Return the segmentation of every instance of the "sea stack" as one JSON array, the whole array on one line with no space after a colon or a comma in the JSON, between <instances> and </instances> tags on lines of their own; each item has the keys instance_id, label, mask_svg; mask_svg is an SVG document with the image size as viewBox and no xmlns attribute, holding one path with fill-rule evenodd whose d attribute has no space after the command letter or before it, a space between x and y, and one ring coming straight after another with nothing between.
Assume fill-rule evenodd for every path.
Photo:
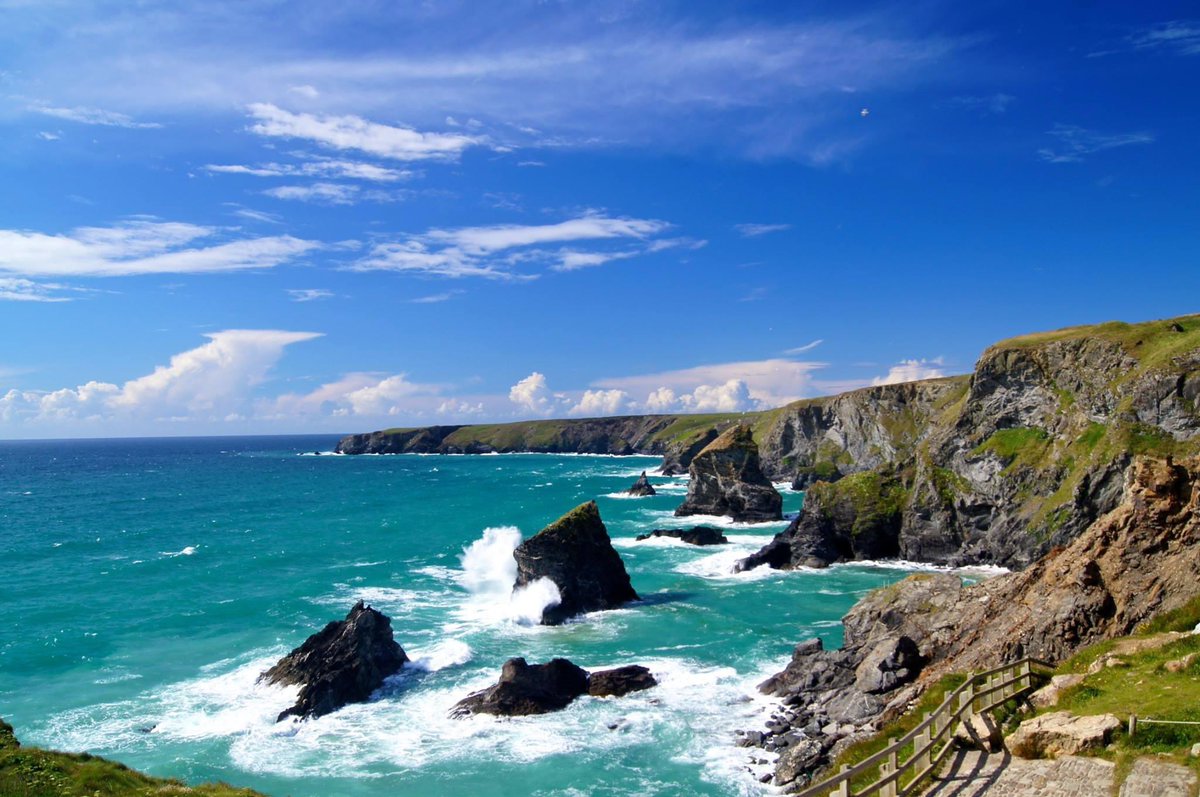
<instances>
[{"instance_id":1,"label":"sea stack","mask_svg":"<svg viewBox=\"0 0 1200 797\"><path fill-rule=\"evenodd\" d=\"M261 675L259 680L268 684L302 685L296 704L280 713L277 722L292 716L303 718L323 716L349 703L365 701L383 682L385 678L399 670L408 658L399 644L395 642L388 617L359 601L343 620L331 622Z\"/></svg>"},{"instance_id":2,"label":"sea stack","mask_svg":"<svg viewBox=\"0 0 1200 797\"><path fill-rule=\"evenodd\" d=\"M579 613L611 609L638 598L620 556L614 548L595 502L591 501L572 510L515 549L514 554L518 567L515 589L547 577L558 587L562 602L544 609L541 624L558 624Z\"/></svg>"},{"instance_id":3,"label":"sea stack","mask_svg":"<svg viewBox=\"0 0 1200 797\"><path fill-rule=\"evenodd\" d=\"M511 658L503 666L499 680L495 685L469 695L450 709L450 717L463 718L475 714L488 714L500 716L524 716L548 713L565 708L578 697L588 693L594 697L618 697L657 686L657 681L646 666L632 665L590 673L566 659L556 658L544 664L528 664L524 658Z\"/></svg>"},{"instance_id":4,"label":"sea stack","mask_svg":"<svg viewBox=\"0 0 1200 797\"><path fill-rule=\"evenodd\" d=\"M641 497L648 496L652 496L656 494L654 487L649 482L647 476L646 471L643 471L635 484L627 491L628 495Z\"/></svg>"},{"instance_id":5,"label":"sea stack","mask_svg":"<svg viewBox=\"0 0 1200 797\"><path fill-rule=\"evenodd\" d=\"M739 522L762 522L782 519L782 498L760 468L758 448L748 426L738 425L726 430L701 451L690 463L688 491L685 501L675 511L676 516L703 514L728 516Z\"/></svg>"}]
</instances>

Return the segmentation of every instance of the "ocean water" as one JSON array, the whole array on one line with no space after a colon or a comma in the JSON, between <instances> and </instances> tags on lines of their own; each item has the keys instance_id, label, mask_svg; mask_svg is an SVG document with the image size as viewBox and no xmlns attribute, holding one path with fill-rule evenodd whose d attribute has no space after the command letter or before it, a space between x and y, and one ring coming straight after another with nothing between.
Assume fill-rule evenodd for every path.
<instances>
[{"instance_id":1,"label":"ocean water","mask_svg":"<svg viewBox=\"0 0 1200 797\"><path fill-rule=\"evenodd\" d=\"M333 447L331 436L0 443L0 713L27 743L109 756L152 774L196 781L220 779L275 795L747 795L771 793L755 776L770 770L763 752L735 747L735 730L760 728L771 705L753 687L785 663L796 641L814 636L840 645L839 619L864 592L905 576L903 567L844 566L821 572L731 574L732 562L761 546L785 524L737 525L717 518L677 520L670 514L685 493L686 479L657 477L660 495L636 500L619 495L657 458L532 455L474 456L312 456ZM257 674L361 598L390 616L396 637L413 661L371 699L314 721L274 723L295 690L258 685ZM511 596L513 546L579 503L594 498L643 601L553 628L528 624L541 605L539 594ZM538 717L449 719L446 711L460 698L495 681L503 661L515 655L536 663L560 655L590 669L636 663L650 667L661 686L619 699L581 698L563 712ZM722 524L732 545L701 549L670 540L634 542L635 535L655 527L691 525L700 520ZM798 511L803 495L783 489L786 513Z\"/></svg>"}]
</instances>

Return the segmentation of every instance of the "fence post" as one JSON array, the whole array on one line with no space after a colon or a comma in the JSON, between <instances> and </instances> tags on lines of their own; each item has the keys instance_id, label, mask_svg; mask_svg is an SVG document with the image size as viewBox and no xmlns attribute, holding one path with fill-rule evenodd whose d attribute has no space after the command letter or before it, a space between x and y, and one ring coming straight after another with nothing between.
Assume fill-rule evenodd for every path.
<instances>
[{"instance_id":1,"label":"fence post","mask_svg":"<svg viewBox=\"0 0 1200 797\"><path fill-rule=\"evenodd\" d=\"M968 682L967 687L960 697L960 709L966 708L967 712L963 720L969 719L974 713L974 705L975 691L973 683Z\"/></svg>"},{"instance_id":2,"label":"fence post","mask_svg":"<svg viewBox=\"0 0 1200 797\"><path fill-rule=\"evenodd\" d=\"M1137 718L1136 714L1130 714L1128 722L1128 736L1133 737L1136 732L1137 728Z\"/></svg>"},{"instance_id":3,"label":"fence post","mask_svg":"<svg viewBox=\"0 0 1200 797\"><path fill-rule=\"evenodd\" d=\"M926 727L917 737L915 743L916 749L927 748L917 758L917 770L922 771L930 765L931 757L931 750L928 748L932 738L930 727ZM924 716L924 722L928 722L931 714L927 713Z\"/></svg>"},{"instance_id":4,"label":"fence post","mask_svg":"<svg viewBox=\"0 0 1200 797\"><path fill-rule=\"evenodd\" d=\"M837 797L850 797L850 782L848 777L847 779L842 781L838 786ZM851 767L848 764L841 767L841 772L844 773Z\"/></svg>"},{"instance_id":5,"label":"fence post","mask_svg":"<svg viewBox=\"0 0 1200 797\"><path fill-rule=\"evenodd\" d=\"M889 746L894 747L889 753L882 769L885 775L894 775L898 770L897 752L894 748L897 741L895 737L889 738ZM893 779L884 785L881 791L881 797L896 797L897 791L897 780Z\"/></svg>"}]
</instances>

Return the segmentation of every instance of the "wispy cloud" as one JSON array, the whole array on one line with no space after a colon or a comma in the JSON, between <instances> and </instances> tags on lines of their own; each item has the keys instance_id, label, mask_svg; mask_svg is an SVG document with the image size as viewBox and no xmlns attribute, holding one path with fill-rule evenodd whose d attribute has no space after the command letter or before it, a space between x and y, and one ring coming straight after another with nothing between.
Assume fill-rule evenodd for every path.
<instances>
[{"instance_id":1,"label":"wispy cloud","mask_svg":"<svg viewBox=\"0 0 1200 797\"><path fill-rule=\"evenodd\" d=\"M286 292L293 302L305 302L318 300L327 298L331 298L336 295L333 291L326 289L287 289Z\"/></svg>"},{"instance_id":2,"label":"wispy cloud","mask_svg":"<svg viewBox=\"0 0 1200 797\"><path fill-rule=\"evenodd\" d=\"M745 223L734 225L734 229L743 237L758 237L770 233L784 231L790 229L793 225L786 223Z\"/></svg>"},{"instance_id":3,"label":"wispy cloud","mask_svg":"<svg viewBox=\"0 0 1200 797\"><path fill-rule=\"evenodd\" d=\"M75 107L31 106L29 109L37 113L83 124L91 125L138 129L162 128L161 124L150 122L140 122L125 114L96 108Z\"/></svg>"},{"instance_id":4,"label":"wispy cloud","mask_svg":"<svg viewBox=\"0 0 1200 797\"><path fill-rule=\"evenodd\" d=\"M952 98L951 103L956 106L978 112L982 114L1001 115L1005 113L1015 101L1015 96L999 92L990 95L972 96L959 96Z\"/></svg>"},{"instance_id":5,"label":"wispy cloud","mask_svg":"<svg viewBox=\"0 0 1200 797\"><path fill-rule=\"evenodd\" d=\"M503 280L533 279L536 275L515 270L522 265L545 265L557 270L569 270L599 265L610 260L631 256L624 251L583 251L553 247L553 244L581 241L645 240L669 228L670 224L658 220L615 217L594 213L552 224L540 225L499 225L432 230L396 241L376 244L368 254L349 268L360 271L379 270L398 271L453 278L474 277Z\"/></svg>"},{"instance_id":6,"label":"wispy cloud","mask_svg":"<svg viewBox=\"0 0 1200 797\"><path fill-rule=\"evenodd\" d=\"M455 290L418 297L408 300L409 303L420 304L433 304L445 302L450 300L456 296L461 295L464 291Z\"/></svg>"},{"instance_id":7,"label":"wispy cloud","mask_svg":"<svg viewBox=\"0 0 1200 797\"><path fill-rule=\"evenodd\" d=\"M358 200L360 192L359 187L354 185L319 182L308 185L287 185L264 190L263 195L282 200L299 201L321 204L340 205L352 205Z\"/></svg>"},{"instance_id":8,"label":"wispy cloud","mask_svg":"<svg viewBox=\"0 0 1200 797\"><path fill-rule=\"evenodd\" d=\"M254 103L249 106L249 113L257 121L250 127L251 131L263 136L307 140L332 149L361 151L375 156L407 161L438 159L445 160L455 159L467 148L483 142L473 135L421 132L411 128L376 123L354 115L339 116L289 112L269 103Z\"/></svg>"},{"instance_id":9,"label":"wispy cloud","mask_svg":"<svg viewBox=\"0 0 1200 797\"><path fill-rule=\"evenodd\" d=\"M283 177L300 176L333 179L352 179L386 183L410 179L415 174L411 170L390 168L363 162L332 159L321 159L294 164L268 163L251 166L236 164L210 164L203 168L210 173L250 175L260 177Z\"/></svg>"},{"instance_id":10,"label":"wispy cloud","mask_svg":"<svg viewBox=\"0 0 1200 797\"><path fill-rule=\"evenodd\" d=\"M820 346L824 341L824 339L817 339L809 343L798 347L785 350L783 354L790 356L793 356L808 352Z\"/></svg>"},{"instance_id":11,"label":"wispy cloud","mask_svg":"<svg viewBox=\"0 0 1200 797\"><path fill-rule=\"evenodd\" d=\"M282 218L277 214L245 208L239 207L233 211L233 215L251 221L263 223L276 224L282 223Z\"/></svg>"},{"instance_id":12,"label":"wispy cloud","mask_svg":"<svg viewBox=\"0 0 1200 797\"><path fill-rule=\"evenodd\" d=\"M1107 150L1126 146L1152 143L1156 140L1154 134L1143 131L1117 134L1103 133L1072 125L1057 124L1046 133L1059 140L1056 145L1039 149L1038 154L1043 160L1053 163L1064 163L1081 162L1090 155Z\"/></svg>"},{"instance_id":13,"label":"wispy cloud","mask_svg":"<svg viewBox=\"0 0 1200 797\"><path fill-rule=\"evenodd\" d=\"M21 278L0 277L0 301L12 301L54 303L71 301L72 297L62 295L62 291L71 291L78 290L73 287L54 283L40 283Z\"/></svg>"},{"instance_id":14,"label":"wispy cloud","mask_svg":"<svg viewBox=\"0 0 1200 797\"><path fill-rule=\"evenodd\" d=\"M1131 36L1131 42L1136 49L1164 50L1187 56L1200 55L1200 21L1192 20L1174 20L1144 28Z\"/></svg>"},{"instance_id":15,"label":"wispy cloud","mask_svg":"<svg viewBox=\"0 0 1200 797\"><path fill-rule=\"evenodd\" d=\"M66 234L55 235L21 230L0 230L0 272L28 276L81 276L104 277L150 274L221 272L276 267L318 247L317 243L285 235L227 240L197 246L202 242L226 238L228 234L216 228L176 222L162 222L139 219L108 227L79 227Z\"/></svg>"}]
</instances>

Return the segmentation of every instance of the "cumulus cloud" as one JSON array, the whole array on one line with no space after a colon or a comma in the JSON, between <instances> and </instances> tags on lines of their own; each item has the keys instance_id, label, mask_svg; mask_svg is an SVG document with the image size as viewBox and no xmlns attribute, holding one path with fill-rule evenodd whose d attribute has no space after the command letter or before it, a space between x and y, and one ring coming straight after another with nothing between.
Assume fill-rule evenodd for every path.
<instances>
[{"instance_id":1,"label":"cumulus cloud","mask_svg":"<svg viewBox=\"0 0 1200 797\"><path fill-rule=\"evenodd\" d=\"M539 415L548 414L553 411L553 396L548 387L546 377L541 373L535 371L512 386L509 392L509 400L524 410Z\"/></svg>"},{"instance_id":2,"label":"cumulus cloud","mask_svg":"<svg viewBox=\"0 0 1200 797\"><path fill-rule=\"evenodd\" d=\"M253 103L247 110L256 121L249 130L263 136L307 140L332 149L361 151L375 156L407 161L436 159L447 160L456 159L466 148L483 143L481 138L462 134L420 132L411 128L381 124L352 115L327 116L304 113L292 113L269 103Z\"/></svg>"},{"instance_id":3,"label":"cumulus cloud","mask_svg":"<svg viewBox=\"0 0 1200 797\"><path fill-rule=\"evenodd\" d=\"M623 390L634 396L647 395L647 407L653 406L657 412L678 411L703 411L718 407L728 407L720 411L737 411L779 406L815 393L812 373L824 367L824 363L778 359L703 365L685 369L641 375L607 378L594 381L593 387Z\"/></svg>"},{"instance_id":4,"label":"cumulus cloud","mask_svg":"<svg viewBox=\"0 0 1200 797\"><path fill-rule=\"evenodd\" d=\"M912 359L904 360L890 368L887 374L873 379L871 384L876 386L936 378L945 376L944 363L942 357L931 359Z\"/></svg>"},{"instance_id":5,"label":"cumulus cloud","mask_svg":"<svg viewBox=\"0 0 1200 797\"><path fill-rule=\"evenodd\" d=\"M25 230L0 230L0 272L30 276L118 276L150 274L218 272L272 267L285 263L317 247L317 243L284 235L221 241L203 247L192 244L224 237L220 229L190 224L137 219L110 227L79 227L66 234L53 235Z\"/></svg>"},{"instance_id":6,"label":"cumulus cloud","mask_svg":"<svg viewBox=\"0 0 1200 797\"><path fill-rule=\"evenodd\" d=\"M613 217L598 213L590 213L561 222L541 225L498 225L429 230L425 234L408 236L400 240L376 244L366 256L352 265L351 269L361 271L380 270L399 271L454 278L475 277L504 280L532 279L534 275L517 272L514 267L523 264L549 264L552 269L567 270L599 265L610 260L634 256L637 252L616 251L584 252L551 247L550 245L577 241L646 240L669 228L669 224L660 220Z\"/></svg>"},{"instance_id":7,"label":"cumulus cloud","mask_svg":"<svg viewBox=\"0 0 1200 797\"><path fill-rule=\"evenodd\" d=\"M1055 163L1065 163L1082 162L1086 157L1099 152L1125 146L1154 143L1155 137L1152 133L1144 131L1128 133L1103 133L1072 125L1057 124L1046 133L1057 139L1056 145L1039 149L1038 154L1044 161Z\"/></svg>"},{"instance_id":8,"label":"cumulus cloud","mask_svg":"<svg viewBox=\"0 0 1200 797\"><path fill-rule=\"evenodd\" d=\"M119 385L93 380L78 387L47 391L10 391L0 399L0 417L7 421L17 419L37 422L124 419L160 420L204 418L211 420L240 415L249 408L252 388L265 381L287 346L319 337L320 333L273 330L227 330L208 334L209 342L171 357L168 364L156 367L151 373Z\"/></svg>"},{"instance_id":9,"label":"cumulus cloud","mask_svg":"<svg viewBox=\"0 0 1200 797\"><path fill-rule=\"evenodd\" d=\"M586 390L578 402L567 413L571 415L588 417L595 416L608 416L620 414L629 408L629 395L622 390Z\"/></svg>"}]
</instances>

